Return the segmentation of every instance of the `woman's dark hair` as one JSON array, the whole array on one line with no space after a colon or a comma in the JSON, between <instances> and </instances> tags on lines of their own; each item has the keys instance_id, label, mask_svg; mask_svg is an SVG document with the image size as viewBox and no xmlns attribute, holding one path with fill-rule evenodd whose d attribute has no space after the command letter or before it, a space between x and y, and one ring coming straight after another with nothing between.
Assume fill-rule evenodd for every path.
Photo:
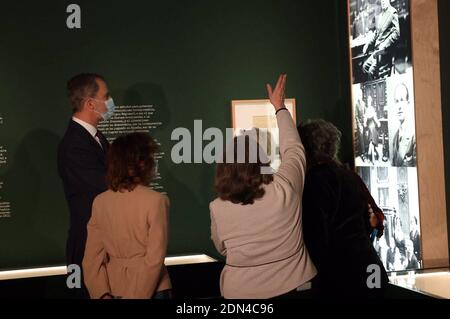
<instances>
[{"instance_id":1,"label":"woman's dark hair","mask_svg":"<svg viewBox=\"0 0 450 319\"><path fill-rule=\"evenodd\" d=\"M340 163L337 157L340 145L341 133L333 124L321 119L316 120L309 120L303 123L298 126L298 131L305 149L308 167L310 167L321 162L334 162L340 165Z\"/></svg>"},{"instance_id":2,"label":"woman's dark hair","mask_svg":"<svg viewBox=\"0 0 450 319\"><path fill-rule=\"evenodd\" d=\"M145 133L134 133L118 137L112 144L107 155L107 171L106 180L108 188L116 192L125 190L132 191L138 184L148 185L154 177L156 162L153 155L158 151L158 146L151 136Z\"/></svg>"},{"instance_id":3,"label":"woman's dark hair","mask_svg":"<svg viewBox=\"0 0 450 319\"><path fill-rule=\"evenodd\" d=\"M273 179L273 174L262 174L260 170L264 167L270 168L270 163L262 163L267 162L263 157L267 155L262 153L262 149L256 140L252 139L247 135L242 135L234 138L233 143L224 154L223 163L217 163L215 176L214 189L218 195L222 200L229 201L236 204L240 204L244 205L253 204L255 200L261 198L266 193L262 185L271 183ZM238 162L238 146L244 144L245 146L245 159L241 160L242 164ZM250 149L259 150L257 154L250 154ZM255 143L255 148L251 147L250 143ZM255 155L255 160L253 160L251 155ZM228 163L226 162L228 157Z\"/></svg>"}]
</instances>

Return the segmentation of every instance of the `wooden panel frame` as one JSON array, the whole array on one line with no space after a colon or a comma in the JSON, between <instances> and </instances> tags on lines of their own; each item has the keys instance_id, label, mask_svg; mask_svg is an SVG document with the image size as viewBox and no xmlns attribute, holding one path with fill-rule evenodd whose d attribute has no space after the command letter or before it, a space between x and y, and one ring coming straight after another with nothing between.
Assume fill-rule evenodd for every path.
<instances>
[{"instance_id":1,"label":"wooden panel frame","mask_svg":"<svg viewBox=\"0 0 450 319\"><path fill-rule=\"evenodd\" d=\"M416 121L417 165L418 169L419 199L421 222L422 253L425 268L449 267L448 232L445 187L445 176L442 121L442 108L440 74L439 30L438 19L438 0L411 0L411 28L414 75L414 85Z\"/></svg>"}]
</instances>

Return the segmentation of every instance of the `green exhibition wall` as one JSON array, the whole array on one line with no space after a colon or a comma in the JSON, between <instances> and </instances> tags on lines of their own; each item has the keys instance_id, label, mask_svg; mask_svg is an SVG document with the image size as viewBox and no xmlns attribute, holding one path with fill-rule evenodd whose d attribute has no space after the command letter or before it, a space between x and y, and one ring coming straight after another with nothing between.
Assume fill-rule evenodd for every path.
<instances>
[{"instance_id":1,"label":"green exhibition wall","mask_svg":"<svg viewBox=\"0 0 450 319\"><path fill-rule=\"evenodd\" d=\"M301 1L297 0L257 1L80 1L8 1L2 5L0 24L0 114L5 118L0 130L0 145L7 145L8 163L0 168L0 180L5 181L0 196L11 202L12 217L0 219L0 269L63 264L68 220L68 211L56 166L56 149L72 114L66 96L66 81L79 72L94 72L104 75L117 105L154 104L157 110L156 119L164 123L155 133L166 155L160 166L164 186L171 200L169 254L203 253L218 256L210 240L209 202L215 198L212 189L214 166L206 164L175 164L170 160L171 132L176 127L193 128L194 119L203 119L203 128L216 127L223 129L231 125L230 102L234 99L258 99L266 97L265 83L276 79L280 72L288 73L287 95L297 99L298 121L310 118L324 118L334 122L343 132L342 160L350 163L352 158L345 1ZM81 8L81 30L71 30L66 27L66 6L76 2Z\"/></svg>"}]
</instances>

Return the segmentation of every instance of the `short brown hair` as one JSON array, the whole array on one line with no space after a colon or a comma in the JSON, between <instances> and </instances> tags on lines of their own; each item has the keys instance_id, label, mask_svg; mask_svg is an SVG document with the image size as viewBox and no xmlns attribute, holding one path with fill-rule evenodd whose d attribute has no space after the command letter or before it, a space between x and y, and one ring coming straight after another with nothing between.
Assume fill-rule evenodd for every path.
<instances>
[{"instance_id":1,"label":"short brown hair","mask_svg":"<svg viewBox=\"0 0 450 319\"><path fill-rule=\"evenodd\" d=\"M214 189L221 199L227 201L231 201L232 203L245 205L254 203L254 200L261 198L265 193L262 184L268 184L274 180L272 174L261 174L261 168L270 166L261 162L261 153L258 154L256 163L250 163L250 138L247 134L234 138L233 143L233 153L234 157L232 163L226 163L226 156L227 152L224 153L223 163L218 163L216 169L214 185ZM238 140L243 138L245 143L245 158L244 163L238 163ZM257 145L258 149L261 150L260 146Z\"/></svg>"},{"instance_id":2,"label":"short brown hair","mask_svg":"<svg viewBox=\"0 0 450 319\"><path fill-rule=\"evenodd\" d=\"M99 87L96 80L99 79L106 82L102 76L97 74L89 73L81 73L71 78L67 83L68 98L69 98L72 108L73 113L80 112L82 109L82 104L83 100L87 97L94 97L98 91Z\"/></svg>"},{"instance_id":3,"label":"short brown hair","mask_svg":"<svg viewBox=\"0 0 450 319\"><path fill-rule=\"evenodd\" d=\"M108 188L116 192L124 190L132 191L138 184L147 185L153 180L156 163L154 155L158 150L158 146L151 136L146 133L132 133L127 135L121 136L114 140L108 152L107 159L107 171L106 180Z\"/></svg>"}]
</instances>

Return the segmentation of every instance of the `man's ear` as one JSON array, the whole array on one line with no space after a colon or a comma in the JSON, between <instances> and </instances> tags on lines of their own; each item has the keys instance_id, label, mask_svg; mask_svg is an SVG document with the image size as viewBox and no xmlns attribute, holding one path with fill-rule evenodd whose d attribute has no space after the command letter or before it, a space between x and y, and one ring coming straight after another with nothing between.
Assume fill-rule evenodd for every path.
<instances>
[{"instance_id":1,"label":"man's ear","mask_svg":"<svg viewBox=\"0 0 450 319\"><path fill-rule=\"evenodd\" d=\"M89 98L85 99L85 100L83 104L83 109L85 109L94 110L95 108L95 103L93 99Z\"/></svg>"}]
</instances>

